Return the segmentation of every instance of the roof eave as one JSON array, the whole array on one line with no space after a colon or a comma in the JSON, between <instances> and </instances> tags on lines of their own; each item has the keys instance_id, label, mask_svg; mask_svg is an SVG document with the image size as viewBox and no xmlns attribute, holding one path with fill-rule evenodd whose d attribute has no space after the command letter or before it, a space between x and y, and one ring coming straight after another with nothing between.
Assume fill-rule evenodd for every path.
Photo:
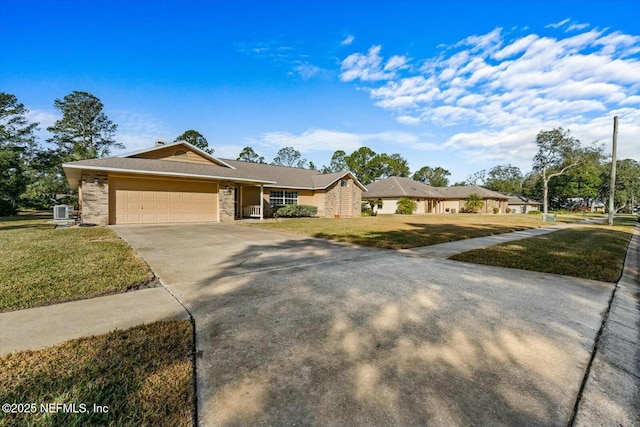
<instances>
[{"instance_id":1,"label":"roof eave","mask_svg":"<svg viewBox=\"0 0 640 427\"><path fill-rule=\"evenodd\" d=\"M172 172L167 172L118 168L100 166L78 165L67 163L62 165L69 182L69 176L67 173L67 169L74 170L81 170L107 172L137 174L142 175L166 176L205 179L208 180L222 180L260 184L276 184L275 181L262 180L246 178L242 178L218 176ZM69 185L73 185L70 181Z\"/></svg>"}]
</instances>

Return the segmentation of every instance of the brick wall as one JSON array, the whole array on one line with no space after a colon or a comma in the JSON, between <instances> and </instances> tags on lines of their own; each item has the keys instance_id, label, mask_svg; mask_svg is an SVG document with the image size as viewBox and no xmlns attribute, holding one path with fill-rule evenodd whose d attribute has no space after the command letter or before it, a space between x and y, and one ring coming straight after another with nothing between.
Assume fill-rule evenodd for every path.
<instances>
[{"instance_id":1,"label":"brick wall","mask_svg":"<svg viewBox=\"0 0 640 427\"><path fill-rule=\"evenodd\" d=\"M82 199L81 203L82 207L81 214L83 223L102 225L108 225L109 221L109 196L108 179L107 175L93 174L82 174ZM95 185L94 180L97 176L100 182Z\"/></svg>"}]
</instances>

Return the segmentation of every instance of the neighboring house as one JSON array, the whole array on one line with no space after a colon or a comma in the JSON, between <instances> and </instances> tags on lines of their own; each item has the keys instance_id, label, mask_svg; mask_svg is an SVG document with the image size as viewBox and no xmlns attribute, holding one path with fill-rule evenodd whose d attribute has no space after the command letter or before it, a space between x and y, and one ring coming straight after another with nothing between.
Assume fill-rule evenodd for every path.
<instances>
[{"instance_id":1,"label":"neighboring house","mask_svg":"<svg viewBox=\"0 0 640 427\"><path fill-rule=\"evenodd\" d=\"M311 170L245 162L217 158L181 140L170 144L158 144L152 148L113 157L78 161L62 164L71 189L78 189L82 222L104 225L111 224L179 222L197 222L201 221L226 222L248 217L261 219L269 214L270 207L281 204L297 204L312 205L318 207L318 217L360 216L362 192L367 189L349 172L325 174Z\"/></svg>"},{"instance_id":2,"label":"neighboring house","mask_svg":"<svg viewBox=\"0 0 640 427\"><path fill-rule=\"evenodd\" d=\"M392 214L396 212L397 208L397 203L400 198L408 198L416 202L417 209L413 212L417 214L424 213L436 213L439 202L445 197L437 189L428 185L403 177L393 176L367 185L367 191L363 193L362 198L374 202L374 211L381 214Z\"/></svg>"},{"instance_id":3,"label":"neighboring house","mask_svg":"<svg viewBox=\"0 0 640 427\"><path fill-rule=\"evenodd\" d=\"M446 213L460 212L464 207L467 198L474 193L480 196L483 200L483 207L477 212L482 213L493 213L493 208L498 208L498 213L506 213L507 203L508 197L500 193L478 186L454 186L450 187L438 187L437 189L444 194L444 199L441 203L442 209Z\"/></svg>"},{"instance_id":4,"label":"neighboring house","mask_svg":"<svg viewBox=\"0 0 640 427\"><path fill-rule=\"evenodd\" d=\"M542 203L538 201L524 197L519 195L507 193L501 193L508 197L507 207L511 209L511 213L519 213L526 214L531 211L540 211Z\"/></svg>"},{"instance_id":5,"label":"neighboring house","mask_svg":"<svg viewBox=\"0 0 640 427\"><path fill-rule=\"evenodd\" d=\"M367 185L367 191L363 193L362 198L373 202L375 211L381 214L388 213L395 213L398 200L404 196L415 201L417 205L416 214L423 213L459 213L463 207L470 194L475 193L482 196L484 203L480 213L493 213L493 208L497 207L500 213L506 213L508 196L477 186L434 187L406 178L393 176Z\"/></svg>"}]
</instances>

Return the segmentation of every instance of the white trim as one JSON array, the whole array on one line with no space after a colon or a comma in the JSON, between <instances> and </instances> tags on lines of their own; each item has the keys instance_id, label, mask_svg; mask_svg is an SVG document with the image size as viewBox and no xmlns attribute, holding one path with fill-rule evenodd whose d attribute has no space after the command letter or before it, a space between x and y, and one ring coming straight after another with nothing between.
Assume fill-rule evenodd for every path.
<instances>
[{"instance_id":1,"label":"white trim","mask_svg":"<svg viewBox=\"0 0 640 427\"><path fill-rule=\"evenodd\" d=\"M134 170L128 169L107 167L83 165L75 165L67 163L63 164L63 168L91 171L98 171L150 175L168 176L183 177L198 178L210 180L222 180L243 182L269 184L276 183L273 181L268 181L240 178L217 176L193 174L173 172L165 172L142 170Z\"/></svg>"},{"instance_id":2,"label":"white trim","mask_svg":"<svg viewBox=\"0 0 640 427\"><path fill-rule=\"evenodd\" d=\"M145 153L156 151L161 149L178 145L185 145L199 154L210 160L214 162L232 169L237 170L236 168L227 163L192 145L185 141L175 141L175 142L167 144L158 145L151 148L144 149L129 153L122 154L114 156L120 158L125 158Z\"/></svg>"}]
</instances>

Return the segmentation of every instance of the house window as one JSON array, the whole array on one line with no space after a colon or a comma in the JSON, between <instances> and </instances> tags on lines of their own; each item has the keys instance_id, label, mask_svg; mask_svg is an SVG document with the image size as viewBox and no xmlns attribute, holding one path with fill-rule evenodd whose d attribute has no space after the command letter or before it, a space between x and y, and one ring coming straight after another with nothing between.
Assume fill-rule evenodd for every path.
<instances>
[{"instance_id":1,"label":"house window","mask_svg":"<svg viewBox=\"0 0 640 427\"><path fill-rule=\"evenodd\" d=\"M270 206L279 205L291 204L298 205L298 191L270 191Z\"/></svg>"},{"instance_id":2,"label":"house window","mask_svg":"<svg viewBox=\"0 0 640 427\"><path fill-rule=\"evenodd\" d=\"M383 207L383 203L382 199L378 199L376 203L377 203L377 207L378 209L382 209Z\"/></svg>"},{"instance_id":3,"label":"house window","mask_svg":"<svg viewBox=\"0 0 640 427\"><path fill-rule=\"evenodd\" d=\"M341 180L341 187L349 187L349 181L345 180Z\"/></svg>"}]
</instances>

